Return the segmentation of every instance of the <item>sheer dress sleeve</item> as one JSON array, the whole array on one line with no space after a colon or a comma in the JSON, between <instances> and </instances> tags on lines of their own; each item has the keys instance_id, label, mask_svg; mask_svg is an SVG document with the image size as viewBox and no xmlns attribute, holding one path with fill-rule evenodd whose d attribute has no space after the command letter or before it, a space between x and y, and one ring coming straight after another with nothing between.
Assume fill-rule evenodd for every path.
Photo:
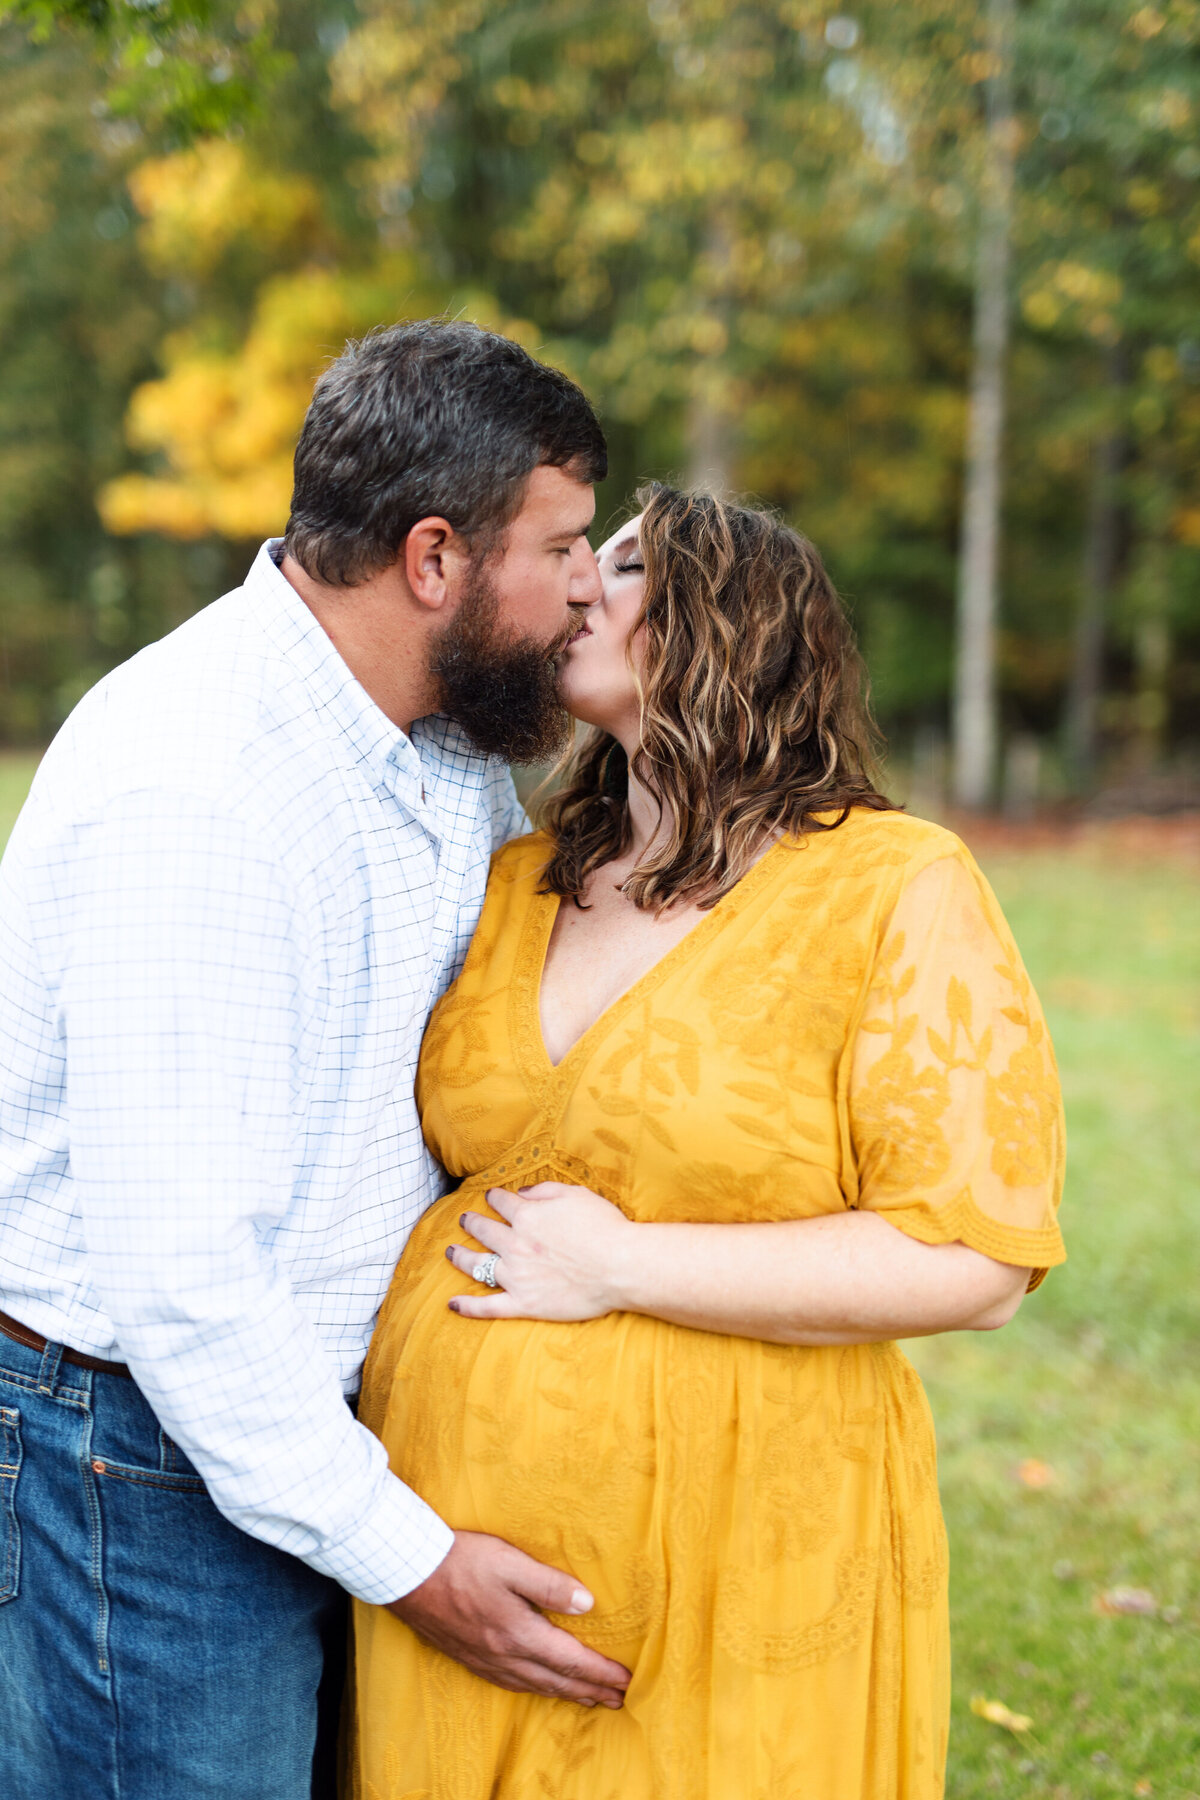
<instances>
[{"instance_id":1,"label":"sheer dress sleeve","mask_svg":"<svg viewBox=\"0 0 1200 1800\"><path fill-rule=\"evenodd\" d=\"M1064 1131L1054 1052L1038 1001L992 893L968 857L949 855L920 870L904 888L885 931L853 1052L849 1094L850 1129L858 1169L860 1206L879 1212L912 1237L932 1245L959 1240L999 1261L1031 1269L1030 1288L1066 1256L1056 1218L1062 1182Z\"/></svg>"}]
</instances>

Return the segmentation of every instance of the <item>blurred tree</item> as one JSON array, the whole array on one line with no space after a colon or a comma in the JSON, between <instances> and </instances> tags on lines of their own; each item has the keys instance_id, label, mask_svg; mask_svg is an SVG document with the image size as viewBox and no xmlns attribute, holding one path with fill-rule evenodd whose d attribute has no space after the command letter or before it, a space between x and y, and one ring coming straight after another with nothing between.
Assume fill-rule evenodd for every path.
<instances>
[{"instance_id":1,"label":"blurred tree","mask_svg":"<svg viewBox=\"0 0 1200 1800\"><path fill-rule=\"evenodd\" d=\"M334 59L334 89L375 143L368 195L387 233L426 246L454 276L492 289L597 396L611 430L617 484L627 492L637 473L679 471L747 487L785 509L819 539L844 581L866 594L859 614L883 692L898 715L946 704L969 269L959 248L961 196L946 169L978 126L977 76L958 67L972 40L950 5L922 4L905 23L883 4L836 16L802 0L743 6L688 0L561 8L543 4L370 6Z\"/></svg>"},{"instance_id":2,"label":"blurred tree","mask_svg":"<svg viewBox=\"0 0 1200 1800\"><path fill-rule=\"evenodd\" d=\"M1006 392L1017 126L1013 108L1014 0L987 0L986 134L979 190L972 367L959 570L954 706L954 794L960 805L977 808L987 805L993 790L998 733L995 642L1001 524L1002 464Z\"/></svg>"},{"instance_id":3,"label":"blurred tree","mask_svg":"<svg viewBox=\"0 0 1200 1800\"><path fill-rule=\"evenodd\" d=\"M287 52L278 44L276 0L0 0L0 19L24 27L36 43L88 45L100 55L105 102L116 115L136 118L177 136L224 131L257 111L290 64Z\"/></svg>"},{"instance_id":4,"label":"blurred tree","mask_svg":"<svg viewBox=\"0 0 1200 1800\"><path fill-rule=\"evenodd\" d=\"M1074 787L1085 790L1093 777L1099 743L1100 707L1104 674L1105 637L1111 605L1128 548L1128 510L1122 498L1122 482L1130 457L1125 395L1129 384L1128 345L1119 338L1108 348L1107 371L1113 416L1100 421L1093 457L1081 576L1081 591L1074 631L1070 674L1064 709L1064 743L1070 777Z\"/></svg>"},{"instance_id":5,"label":"blurred tree","mask_svg":"<svg viewBox=\"0 0 1200 1800\"><path fill-rule=\"evenodd\" d=\"M1161 752L1171 711L1196 705L1196 654L1171 655L1172 635L1195 644L1200 612L1196 436L1200 415L1200 337L1195 296L1200 247L1200 158L1195 133L1200 114L1200 6L1189 0L1158 7L1099 0L1040 0L1023 14L1031 134L1025 159L1027 262L1023 299L1025 326L1037 335L1048 359L1077 371L1073 388L1042 422L1042 437L1073 463L1087 500L1070 671L1064 694L1064 726L1069 763L1077 787L1091 785L1104 735L1145 762Z\"/></svg>"},{"instance_id":6,"label":"blurred tree","mask_svg":"<svg viewBox=\"0 0 1200 1800\"><path fill-rule=\"evenodd\" d=\"M364 249L330 219L322 190L306 176L267 167L239 144L208 139L133 169L128 185L143 219L141 241L149 265L167 276L191 281L193 298L191 323L169 335L162 345L163 377L142 384L132 396L127 419L127 440L152 466L110 479L98 494L101 517L114 536L155 532L177 539L255 540L283 529L289 509L294 445L319 371L345 342L401 315L425 316L451 310L519 337L528 328L504 315L487 295L452 289L430 275L428 264L413 249L386 249L372 236Z\"/></svg>"},{"instance_id":7,"label":"blurred tree","mask_svg":"<svg viewBox=\"0 0 1200 1800\"><path fill-rule=\"evenodd\" d=\"M132 133L103 169L133 230L93 241L61 275L76 309L108 256L136 302L119 332L128 352L83 477L100 490L106 555L120 559L243 560L249 539L279 527L287 504L290 448L314 374L349 332L448 305L506 329L581 378L601 404L613 449L615 505L648 473L706 476L777 504L817 540L854 605L884 718L893 733L935 745L949 718L978 215L990 63L979 2L872 0L835 14L809 0L443 0L267 0L249 13L224 0L6 1L43 33L30 67L73 56L91 95L73 114L79 133ZM1015 292L996 662L1004 734L1048 737L1070 698L1076 765L1125 744L1154 755L1194 727L1200 512L1194 473L1200 428L1196 186L1196 0L1025 0L1017 11L1012 251ZM54 217L66 222L77 197L43 144ZM12 235L0 241L0 287L33 279ZM31 552L49 587L62 593L48 531ZM118 444L114 414L123 381L131 448ZM79 423L64 408L50 432L60 450ZM142 641L138 622L111 655Z\"/></svg>"},{"instance_id":8,"label":"blurred tree","mask_svg":"<svg viewBox=\"0 0 1200 1800\"><path fill-rule=\"evenodd\" d=\"M106 531L95 505L130 462L123 429L128 408L164 353L168 364L242 346L263 284L304 238L306 254L329 256L355 241L356 201L342 170L364 147L339 116L320 113L326 54L311 30L279 60L278 110L254 127L269 137L286 167L260 170L257 216L240 218L251 188L252 143L212 143L182 168L192 187L194 242L183 248L179 195L162 142L133 118L113 116L109 70L85 33L57 29L41 44L13 20L0 25L0 323L7 353L0 395L0 534L5 574L0 590L0 741L45 741L75 701L104 671L234 583L245 564L244 534L259 531L230 505L218 524L163 511L134 537ZM262 435L284 374L278 361L260 376ZM159 236L141 234L131 188L156 199ZM306 384L325 351L341 347L340 320L321 325ZM250 451L250 487L269 488L271 472ZM153 399L146 396L146 438L155 441Z\"/></svg>"},{"instance_id":9,"label":"blurred tree","mask_svg":"<svg viewBox=\"0 0 1200 1800\"><path fill-rule=\"evenodd\" d=\"M122 419L131 387L150 372L163 323L163 299L138 257L123 178L140 146L135 126L110 122L100 105L101 88L89 59L67 41L35 50L11 27L0 27L0 332L5 348L0 410L0 741L43 742L76 700L106 668L194 608L196 599L186 556L167 542L118 545L103 531L91 495L122 462Z\"/></svg>"}]
</instances>

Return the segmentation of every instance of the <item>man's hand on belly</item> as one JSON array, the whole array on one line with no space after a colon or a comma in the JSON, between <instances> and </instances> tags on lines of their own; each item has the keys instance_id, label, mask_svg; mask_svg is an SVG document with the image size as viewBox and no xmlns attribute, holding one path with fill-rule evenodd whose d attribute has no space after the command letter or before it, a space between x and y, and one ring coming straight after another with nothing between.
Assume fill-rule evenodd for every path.
<instances>
[{"instance_id":1,"label":"man's hand on belly","mask_svg":"<svg viewBox=\"0 0 1200 1800\"><path fill-rule=\"evenodd\" d=\"M585 1646L545 1617L544 1612L580 1615L591 1609L592 1597L570 1576L540 1563L501 1539L481 1533L457 1532L450 1552L429 1578L388 1608L427 1643L500 1688L619 1708L631 1675L627 1669Z\"/></svg>"}]
</instances>

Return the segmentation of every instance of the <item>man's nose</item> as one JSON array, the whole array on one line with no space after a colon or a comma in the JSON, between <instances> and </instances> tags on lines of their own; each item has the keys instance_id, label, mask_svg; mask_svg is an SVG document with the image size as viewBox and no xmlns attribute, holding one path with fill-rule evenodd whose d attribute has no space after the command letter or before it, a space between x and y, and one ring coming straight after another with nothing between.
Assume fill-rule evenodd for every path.
<instances>
[{"instance_id":1,"label":"man's nose","mask_svg":"<svg viewBox=\"0 0 1200 1800\"><path fill-rule=\"evenodd\" d=\"M570 605L589 607L600 601L603 596L602 580L595 554L587 540L581 538L573 549L568 599Z\"/></svg>"}]
</instances>

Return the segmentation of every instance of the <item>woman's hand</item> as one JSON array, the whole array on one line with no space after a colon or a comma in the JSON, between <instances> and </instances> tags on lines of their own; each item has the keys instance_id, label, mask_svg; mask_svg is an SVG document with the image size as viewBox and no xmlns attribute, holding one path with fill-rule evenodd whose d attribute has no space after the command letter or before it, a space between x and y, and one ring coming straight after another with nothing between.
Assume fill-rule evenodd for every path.
<instances>
[{"instance_id":1,"label":"woman's hand","mask_svg":"<svg viewBox=\"0 0 1200 1800\"><path fill-rule=\"evenodd\" d=\"M460 1215L461 1228L485 1248L483 1253L457 1245L448 1246L446 1255L459 1271L470 1278L486 1252L496 1253L496 1290L451 1299L448 1306L465 1317L486 1319L519 1317L553 1321L580 1321L599 1317L620 1307L616 1275L632 1224L614 1205L587 1188L546 1181L516 1193L500 1188L488 1190L487 1200L505 1224L470 1211Z\"/></svg>"}]
</instances>

